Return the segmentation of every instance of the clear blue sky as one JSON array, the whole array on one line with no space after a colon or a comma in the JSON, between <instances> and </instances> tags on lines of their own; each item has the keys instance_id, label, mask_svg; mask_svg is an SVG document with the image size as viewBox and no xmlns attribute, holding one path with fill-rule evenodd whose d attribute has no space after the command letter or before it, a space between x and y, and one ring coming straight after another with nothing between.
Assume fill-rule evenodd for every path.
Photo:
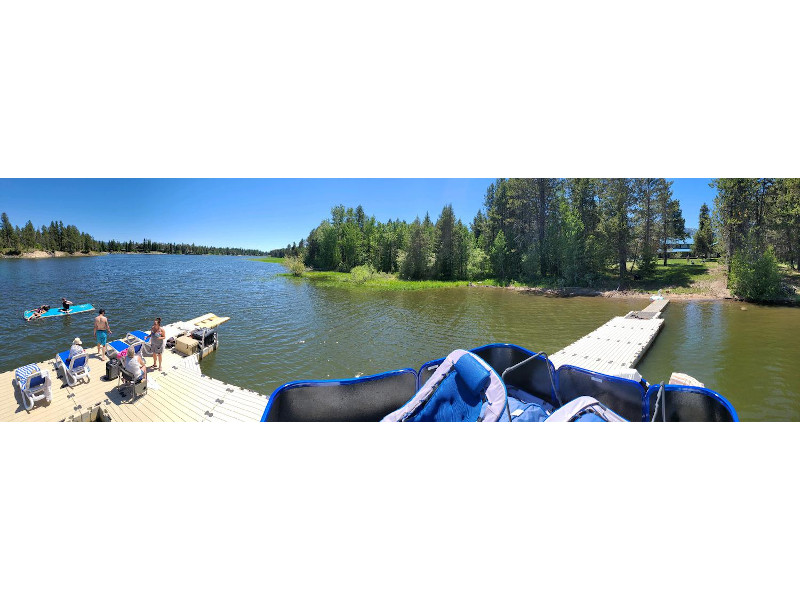
<instances>
[{"instance_id":1,"label":"clear blue sky","mask_svg":"<svg viewBox=\"0 0 800 600\"><path fill-rule=\"evenodd\" d=\"M468 224L482 205L484 192L492 179L63 179L0 179L0 211L7 212L13 224L23 226L29 218L37 228L53 220L75 225L95 238L139 241L144 238L165 242L180 242L271 250L298 241L329 216L332 205L363 206L366 213L382 221L399 218L409 221L428 212L434 221L445 204L452 203L457 217ZM680 199L687 227L696 227L700 205L706 201L712 208L714 194L706 179L674 179L674 197Z\"/></svg>"}]
</instances>

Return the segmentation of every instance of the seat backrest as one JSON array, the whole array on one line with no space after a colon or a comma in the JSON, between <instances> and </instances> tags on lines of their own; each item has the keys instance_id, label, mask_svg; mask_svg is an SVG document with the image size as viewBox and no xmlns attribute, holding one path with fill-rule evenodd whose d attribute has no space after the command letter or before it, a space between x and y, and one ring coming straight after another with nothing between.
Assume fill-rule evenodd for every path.
<instances>
[{"instance_id":1,"label":"seat backrest","mask_svg":"<svg viewBox=\"0 0 800 600\"><path fill-rule=\"evenodd\" d=\"M645 401L648 416L648 420L663 421L665 414L667 422L738 422L738 416L734 408L723 396L712 390L700 387L677 385L652 385L648 390ZM664 392L656 407L660 387L664 387Z\"/></svg>"},{"instance_id":2,"label":"seat backrest","mask_svg":"<svg viewBox=\"0 0 800 600\"><path fill-rule=\"evenodd\" d=\"M557 422L623 422L626 420L592 397L587 396L583 396L572 400L557 410L544 421L550 423Z\"/></svg>"},{"instance_id":3,"label":"seat backrest","mask_svg":"<svg viewBox=\"0 0 800 600\"><path fill-rule=\"evenodd\" d=\"M508 386L512 386L547 402L555 407L559 407L560 403L556 396L556 391L553 386L555 381L555 370L549 359L542 355L535 355L511 367L501 373L504 383Z\"/></svg>"},{"instance_id":4,"label":"seat backrest","mask_svg":"<svg viewBox=\"0 0 800 600\"><path fill-rule=\"evenodd\" d=\"M76 355L70 359L69 369L73 370L84 367L87 361L87 357L85 353L80 354Z\"/></svg>"},{"instance_id":5,"label":"seat backrest","mask_svg":"<svg viewBox=\"0 0 800 600\"><path fill-rule=\"evenodd\" d=\"M508 368L526 359L535 354L529 350L512 344L494 343L472 349L470 352L478 356L486 362L496 373L501 374ZM436 369L445 359L444 357L426 363L419 368L418 387L420 388L426 383Z\"/></svg>"},{"instance_id":6,"label":"seat backrest","mask_svg":"<svg viewBox=\"0 0 800 600\"><path fill-rule=\"evenodd\" d=\"M628 421L642 421L646 414L644 406L644 389L641 384L634 381L591 371L570 365L562 365L556 372L556 383L560 399L563 405L577 398L584 396L592 397Z\"/></svg>"},{"instance_id":7,"label":"seat backrest","mask_svg":"<svg viewBox=\"0 0 800 600\"><path fill-rule=\"evenodd\" d=\"M431 421L442 422L497 421L505 409L507 400L505 386L497 373L481 358L464 350L457 350L450 353L425 384L405 405L384 417L383 421Z\"/></svg>"},{"instance_id":8,"label":"seat backrest","mask_svg":"<svg viewBox=\"0 0 800 600\"><path fill-rule=\"evenodd\" d=\"M261 421L379 421L385 415L406 403L416 393L416 371L408 368L355 379L348 379L328 381L300 381L284 384L274 391L270 397Z\"/></svg>"},{"instance_id":9,"label":"seat backrest","mask_svg":"<svg viewBox=\"0 0 800 600\"><path fill-rule=\"evenodd\" d=\"M41 373L37 373L28 379L27 383L25 388L30 390L36 388L43 386L45 383L45 378Z\"/></svg>"}]
</instances>

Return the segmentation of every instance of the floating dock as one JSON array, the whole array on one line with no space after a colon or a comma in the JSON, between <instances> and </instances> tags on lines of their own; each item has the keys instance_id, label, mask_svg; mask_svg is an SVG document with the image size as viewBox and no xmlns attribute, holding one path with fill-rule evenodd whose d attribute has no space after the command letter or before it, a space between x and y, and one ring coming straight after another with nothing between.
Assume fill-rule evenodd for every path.
<instances>
[{"instance_id":1,"label":"floating dock","mask_svg":"<svg viewBox=\"0 0 800 600\"><path fill-rule=\"evenodd\" d=\"M256 422L260 420L268 398L258 393L205 376L201 373L197 353L186 356L173 349L165 349L162 356L162 371L152 370L148 372L148 392L133 399L130 386L117 389L117 379L107 381L105 377L106 362L101 361L95 346L85 348L90 369L90 382L67 387L55 366L55 348L53 359L38 364L40 369L49 371L52 384L52 403L37 402L31 410L25 410L13 371L0 373L0 421L97 421L154 422ZM168 337L173 337L178 331L178 324L164 326ZM186 323L193 326L206 324L209 314ZM148 368L152 363L152 357L144 357Z\"/></svg>"},{"instance_id":2,"label":"floating dock","mask_svg":"<svg viewBox=\"0 0 800 600\"><path fill-rule=\"evenodd\" d=\"M641 311L631 311L623 317L615 317L597 329L549 357L556 368L565 363L607 374L613 374L622 369L633 368L644 355L659 332L664 322L660 316L669 300L657 300Z\"/></svg>"}]
</instances>

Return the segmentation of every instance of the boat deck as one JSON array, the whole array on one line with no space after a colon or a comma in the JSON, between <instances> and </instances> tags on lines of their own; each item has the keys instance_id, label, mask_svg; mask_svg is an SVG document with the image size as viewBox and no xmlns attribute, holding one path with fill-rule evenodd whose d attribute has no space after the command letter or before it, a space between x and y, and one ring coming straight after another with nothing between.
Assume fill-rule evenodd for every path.
<instances>
[{"instance_id":1,"label":"boat deck","mask_svg":"<svg viewBox=\"0 0 800 600\"><path fill-rule=\"evenodd\" d=\"M644 355L658 334L664 322L660 316L669 301L664 299L653 302L642 311L632 311L623 317L615 317L597 329L549 357L556 368L564 364L568 364L603 373L612 374L621 369L634 367Z\"/></svg>"},{"instance_id":2,"label":"boat deck","mask_svg":"<svg viewBox=\"0 0 800 600\"><path fill-rule=\"evenodd\" d=\"M86 351L89 357L90 381L67 387L55 367L55 358L38 364L40 368L49 370L52 384L52 403L39 402L29 411L24 408L18 386L13 383L14 371L0 373L0 421L75 421L88 420L88 416L104 409L112 421L147 422L255 422L260 420L268 399L261 394L205 376L201 373L196 354L187 357L174 350L165 350L163 354L163 372L149 370L147 393L133 400L130 387L117 389L117 380L105 381L105 365L94 349ZM152 358L146 356L145 361L149 368Z\"/></svg>"}]
</instances>

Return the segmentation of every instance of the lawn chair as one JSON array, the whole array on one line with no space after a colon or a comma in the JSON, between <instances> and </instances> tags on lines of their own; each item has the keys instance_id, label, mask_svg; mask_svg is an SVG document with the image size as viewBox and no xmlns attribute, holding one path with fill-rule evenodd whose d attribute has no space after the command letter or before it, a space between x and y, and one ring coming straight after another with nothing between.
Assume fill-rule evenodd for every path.
<instances>
[{"instance_id":1,"label":"lawn chair","mask_svg":"<svg viewBox=\"0 0 800 600\"><path fill-rule=\"evenodd\" d=\"M137 354L140 354L144 357L152 356L151 339L151 335L139 330L135 330L126 334L125 341L130 344L141 344L140 348L137 348Z\"/></svg>"},{"instance_id":2,"label":"lawn chair","mask_svg":"<svg viewBox=\"0 0 800 600\"><path fill-rule=\"evenodd\" d=\"M507 398L505 385L498 374L480 357L464 350L456 350L450 353L414 397L403 406L383 418L387 422L410 421L467 422L473 421L497 422L506 409Z\"/></svg>"},{"instance_id":3,"label":"lawn chair","mask_svg":"<svg viewBox=\"0 0 800 600\"><path fill-rule=\"evenodd\" d=\"M128 387L132 389L133 400L135 401L138 395L145 395L147 392L147 381L144 370L139 378L135 379L133 374L125 368L125 361L122 361L120 365L117 389ZM124 397L124 391L122 393Z\"/></svg>"},{"instance_id":4,"label":"lawn chair","mask_svg":"<svg viewBox=\"0 0 800 600\"><path fill-rule=\"evenodd\" d=\"M121 340L117 340L107 343L110 349L111 358L119 358L126 353L129 345L129 343ZM144 347L144 343L140 341L137 343L133 343L136 354L142 355Z\"/></svg>"},{"instance_id":5,"label":"lawn chair","mask_svg":"<svg viewBox=\"0 0 800 600\"><path fill-rule=\"evenodd\" d=\"M15 381L20 389L24 408L27 410L32 410L35 402L42 400L46 400L48 405L52 400L51 382L48 370L43 371L35 364L29 364L15 370Z\"/></svg>"},{"instance_id":6,"label":"lawn chair","mask_svg":"<svg viewBox=\"0 0 800 600\"><path fill-rule=\"evenodd\" d=\"M57 354L56 359L56 367L62 369L66 384L71 387L75 386L80 381L85 379L87 383L90 381L90 369L88 365L88 357L85 352L76 355L71 358L69 356L69 350Z\"/></svg>"}]
</instances>

